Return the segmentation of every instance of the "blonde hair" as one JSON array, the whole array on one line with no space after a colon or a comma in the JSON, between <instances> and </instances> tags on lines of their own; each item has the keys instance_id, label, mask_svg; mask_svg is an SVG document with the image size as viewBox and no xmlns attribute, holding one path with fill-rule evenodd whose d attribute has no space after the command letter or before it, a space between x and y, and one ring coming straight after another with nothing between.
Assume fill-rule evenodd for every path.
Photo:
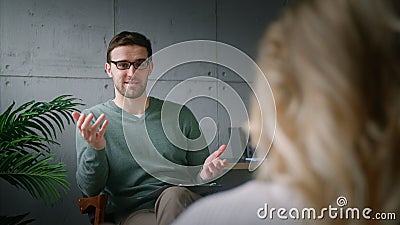
<instances>
[{"instance_id":1,"label":"blonde hair","mask_svg":"<svg viewBox=\"0 0 400 225\"><path fill-rule=\"evenodd\" d=\"M293 2L277 21L270 26L265 37L260 46L259 64L270 84L276 101L277 122L274 141L266 160L257 171L257 179L286 183L300 192L305 199L316 206L326 206L335 202L338 196L345 196L350 205L367 207L384 212L396 212L400 217L400 162L400 114L400 51L399 20L395 6L390 1L372 0L310 0ZM265 115L260 115L259 108L264 112L269 112L272 105L261 96L258 102L252 102L251 131L251 139L256 142L260 136L259 149L267 148L273 135L262 129L269 125L260 123Z\"/></svg>"}]
</instances>

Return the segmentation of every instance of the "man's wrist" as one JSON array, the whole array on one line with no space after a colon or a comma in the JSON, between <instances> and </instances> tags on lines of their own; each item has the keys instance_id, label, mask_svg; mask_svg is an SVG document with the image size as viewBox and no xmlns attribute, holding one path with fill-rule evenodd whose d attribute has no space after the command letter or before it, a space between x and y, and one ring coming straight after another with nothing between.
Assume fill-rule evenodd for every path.
<instances>
[{"instance_id":1,"label":"man's wrist","mask_svg":"<svg viewBox=\"0 0 400 225\"><path fill-rule=\"evenodd\" d=\"M92 146L90 147L98 151L104 150L106 146L106 144L101 144L94 146L90 144L88 145Z\"/></svg>"}]
</instances>

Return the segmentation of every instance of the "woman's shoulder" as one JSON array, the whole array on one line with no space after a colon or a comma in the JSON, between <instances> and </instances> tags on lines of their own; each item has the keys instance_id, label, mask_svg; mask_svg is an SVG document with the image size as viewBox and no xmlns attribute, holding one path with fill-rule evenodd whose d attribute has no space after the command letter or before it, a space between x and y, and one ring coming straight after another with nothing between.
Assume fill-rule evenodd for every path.
<instances>
[{"instance_id":1,"label":"woman's shoulder","mask_svg":"<svg viewBox=\"0 0 400 225\"><path fill-rule=\"evenodd\" d=\"M281 184L264 182L255 180L246 183L233 189L218 193L201 199L186 210L178 219L175 225L185 224L265 224L269 222L276 224L280 224L276 219L273 221L266 221L267 218L263 218L264 214L265 208L279 208L292 206L300 204L296 192L286 185ZM260 211L261 215L257 215Z\"/></svg>"}]
</instances>

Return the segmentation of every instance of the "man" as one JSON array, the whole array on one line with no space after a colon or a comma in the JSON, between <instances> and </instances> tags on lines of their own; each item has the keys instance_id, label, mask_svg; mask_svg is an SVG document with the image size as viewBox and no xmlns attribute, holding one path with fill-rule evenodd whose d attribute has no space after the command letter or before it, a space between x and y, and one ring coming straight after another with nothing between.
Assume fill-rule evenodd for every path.
<instances>
[{"instance_id":1,"label":"man","mask_svg":"<svg viewBox=\"0 0 400 225\"><path fill-rule=\"evenodd\" d=\"M163 131L163 125L161 121L161 112L164 101L148 96L146 92L148 77L151 73L154 65L151 59L152 51L150 41L142 34L124 31L117 35L110 41L107 51L107 61L104 66L109 77L113 79L115 94L115 98L86 110L80 114L74 111L73 116L77 123L77 171L76 175L78 186L85 195L92 196L104 192L110 194L106 212L112 214L116 223L125 224L169 224L191 203L200 197L186 188L178 186L167 187L166 183L157 178L155 174L174 169L157 165L150 171L142 167L153 163L149 160L142 161L138 156L151 155L154 149L171 162L185 166L197 166L201 169L193 179L193 183L199 180L205 182L217 176L226 164L226 160L220 160L219 155L227 148L224 144L210 156L207 147L199 151L187 151L171 143ZM202 137L197 121L188 108L168 102L175 108L179 107L179 129L176 133L181 132L189 141ZM125 131L125 126L129 128L129 137ZM158 190L163 190L160 194L153 195Z\"/></svg>"}]
</instances>

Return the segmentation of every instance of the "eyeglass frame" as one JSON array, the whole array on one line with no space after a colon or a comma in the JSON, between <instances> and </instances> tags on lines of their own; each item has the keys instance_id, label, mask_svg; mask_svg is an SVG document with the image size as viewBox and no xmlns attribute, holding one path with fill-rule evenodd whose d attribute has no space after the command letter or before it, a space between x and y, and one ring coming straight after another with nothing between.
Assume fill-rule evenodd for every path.
<instances>
[{"instance_id":1,"label":"eyeglass frame","mask_svg":"<svg viewBox=\"0 0 400 225\"><path fill-rule=\"evenodd\" d=\"M120 70L127 70L131 68L132 65L135 69L144 70L148 68L150 63L150 59L139 59L138 59L132 62L131 62L127 60L122 60L116 61L110 60L109 63L113 63L119 71ZM129 63L129 67L125 69L120 69L117 64L118 63L119 63L122 62ZM146 67L144 68L140 68L140 67L144 62L146 65ZM141 61L142 60L144 60L137 66L134 64L137 63Z\"/></svg>"}]
</instances>

